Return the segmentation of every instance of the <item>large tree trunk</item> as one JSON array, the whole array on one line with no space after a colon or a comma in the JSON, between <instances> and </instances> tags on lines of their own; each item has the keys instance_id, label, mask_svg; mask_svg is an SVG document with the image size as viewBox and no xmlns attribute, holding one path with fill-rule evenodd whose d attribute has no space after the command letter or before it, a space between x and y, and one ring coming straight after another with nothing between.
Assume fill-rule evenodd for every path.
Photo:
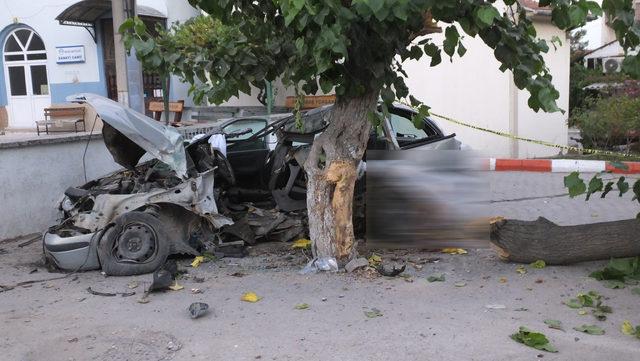
<instances>
[{"instance_id":1,"label":"large tree trunk","mask_svg":"<svg viewBox=\"0 0 640 361\"><path fill-rule=\"evenodd\" d=\"M357 175L355 170L365 151L371 127L367 113L374 110L377 102L378 92L371 92L363 96L338 100L333 108L329 126L314 142L309 156L304 167L308 177L307 192L307 201L310 235L313 245L313 252L315 258L335 257L339 265L343 265L353 253L354 236L352 220L353 192Z\"/></svg>"},{"instance_id":2,"label":"large tree trunk","mask_svg":"<svg viewBox=\"0 0 640 361\"><path fill-rule=\"evenodd\" d=\"M547 264L569 264L583 261L607 259L617 257L628 257L640 255L640 223L637 219L570 226L560 226L542 217L534 221L526 221L497 219L491 223L491 239L492 245L497 251L500 258L510 261L528 263L543 259Z\"/></svg>"}]
</instances>

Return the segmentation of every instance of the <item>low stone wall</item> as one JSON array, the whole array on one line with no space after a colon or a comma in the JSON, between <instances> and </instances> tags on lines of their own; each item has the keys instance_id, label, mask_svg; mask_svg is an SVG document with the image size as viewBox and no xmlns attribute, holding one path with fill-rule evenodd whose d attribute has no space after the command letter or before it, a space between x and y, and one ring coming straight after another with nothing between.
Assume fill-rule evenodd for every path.
<instances>
[{"instance_id":1,"label":"low stone wall","mask_svg":"<svg viewBox=\"0 0 640 361\"><path fill-rule=\"evenodd\" d=\"M50 135L18 137L9 135L0 136L0 240L44 231L50 226L55 224L59 215L57 208L65 190L70 186L78 186L85 183L85 170L87 180L91 180L119 169L119 165L114 162L103 141L102 136L99 132L90 136L88 133L69 133ZM206 133L215 127L210 124L201 124L177 129L187 140L197 134ZM83 160L86 147L86 155Z\"/></svg>"},{"instance_id":2,"label":"low stone wall","mask_svg":"<svg viewBox=\"0 0 640 361\"><path fill-rule=\"evenodd\" d=\"M87 180L90 180L115 170L119 168L104 145L101 135L75 134L65 134L52 137L41 137L4 142L0 142L0 240L43 231L55 223L58 216L57 206L66 188L73 185L81 185L85 183L85 169L83 165L83 154L87 146L85 159Z\"/></svg>"}]
</instances>

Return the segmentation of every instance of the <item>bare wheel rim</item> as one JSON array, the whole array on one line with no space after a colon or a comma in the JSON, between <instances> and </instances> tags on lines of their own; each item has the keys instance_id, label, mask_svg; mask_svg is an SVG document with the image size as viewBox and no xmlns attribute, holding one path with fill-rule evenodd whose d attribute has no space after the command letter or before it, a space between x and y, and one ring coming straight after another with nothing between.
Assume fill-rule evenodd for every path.
<instances>
[{"instance_id":1,"label":"bare wheel rim","mask_svg":"<svg viewBox=\"0 0 640 361\"><path fill-rule=\"evenodd\" d=\"M146 223L138 222L132 222L123 226L114 243L113 254L114 258L119 262L126 263L145 263L151 260L156 255L158 248L158 238L154 229Z\"/></svg>"}]
</instances>

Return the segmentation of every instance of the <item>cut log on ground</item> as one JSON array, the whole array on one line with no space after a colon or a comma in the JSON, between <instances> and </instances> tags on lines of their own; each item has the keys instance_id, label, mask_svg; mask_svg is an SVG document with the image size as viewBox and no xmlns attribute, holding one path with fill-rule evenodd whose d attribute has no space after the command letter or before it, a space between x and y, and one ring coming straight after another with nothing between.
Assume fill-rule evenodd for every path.
<instances>
[{"instance_id":1,"label":"cut log on ground","mask_svg":"<svg viewBox=\"0 0 640 361\"><path fill-rule=\"evenodd\" d=\"M543 259L547 264L567 264L585 261L611 259L609 258L630 257L640 255L640 221L635 219L570 226L560 226L540 216L536 221L509 220L501 218L496 219L491 222L491 243L501 259L514 262L528 263Z\"/></svg>"}]
</instances>

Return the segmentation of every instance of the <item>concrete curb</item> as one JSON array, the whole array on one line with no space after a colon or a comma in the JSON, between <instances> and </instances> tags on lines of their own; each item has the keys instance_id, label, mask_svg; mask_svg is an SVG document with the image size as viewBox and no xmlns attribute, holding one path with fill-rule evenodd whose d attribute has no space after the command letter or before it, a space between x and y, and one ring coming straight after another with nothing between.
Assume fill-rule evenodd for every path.
<instances>
[{"instance_id":1,"label":"concrete curb","mask_svg":"<svg viewBox=\"0 0 640 361\"><path fill-rule=\"evenodd\" d=\"M568 173L576 171L590 173L609 171L613 173L628 174L640 174L640 162L621 162L613 163L608 161L588 160L558 159L503 159L489 158L488 163L488 169L491 171L515 171L538 172L549 172ZM621 164L626 165L626 169L622 169Z\"/></svg>"}]
</instances>

